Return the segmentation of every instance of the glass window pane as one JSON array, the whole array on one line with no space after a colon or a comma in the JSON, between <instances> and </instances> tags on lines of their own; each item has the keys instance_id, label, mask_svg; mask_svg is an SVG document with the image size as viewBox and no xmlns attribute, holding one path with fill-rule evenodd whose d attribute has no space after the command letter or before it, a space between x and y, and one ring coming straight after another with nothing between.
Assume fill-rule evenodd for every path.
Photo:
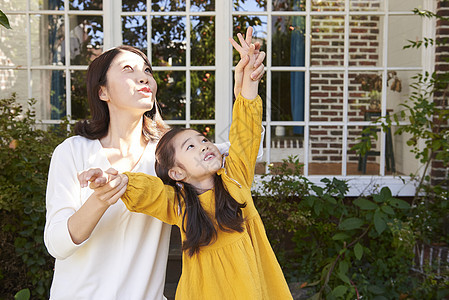
<instances>
[{"instance_id":1,"label":"glass window pane","mask_svg":"<svg viewBox=\"0 0 449 300\"><path fill-rule=\"evenodd\" d=\"M26 108L28 97L28 79L26 70L8 69L0 69L0 99L7 99L12 97L12 93L16 93L16 101L21 104Z\"/></svg>"},{"instance_id":2,"label":"glass window pane","mask_svg":"<svg viewBox=\"0 0 449 300\"><path fill-rule=\"evenodd\" d=\"M156 16L151 18L152 22L151 26L152 30L151 36L152 38L152 62L154 66L182 66L186 64L186 18L177 16Z\"/></svg>"},{"instance_id":3,"label":"glass window pane","mask_svg":"<svg viewBox=\"0 0 449 300\"><path fill-rule=\"evenodd\" d=\"M102 10L102 7L103 1L89 0L70 0L69 3L70 10Z\"/></svg>"},{"instance_id":4,"label":"glass window pane","mask_svg":"<svg viewBox=\"0 0 449 300\"><path fill-rule=\"evenodd\" d=\"M391 67L421 67L421 51L414 49L403 49L404 46L409 44L408 40L415 41L422 40L422 18L418 16L390 16L389 19L388 42L388 65Z\"/></svg>"},{"instance_id":5,"label":"glass window pane","mask_svg":"<svg viewBox=\"0 0 449 300\"><path fill-rule=\"evenodd\" d=\"M406 102L414 92L419 92L410 86L413 84L417 84L417 80L412 77L416 76L420 72L416 71L388 71L388 86L386 99L387 103L387 111L391 111L391 113L399 114L399 120L403 120L400 116L399 112L405 108L400 105Z\"/></svg>"},{"instance_id":6,"label":"glass window pane","mask_svg":"<svg viewBox=\"0 0 449 300\"><path fill-rule=\"evenodd\" d=\"M185 11L186 9L186 1L184 0L155 0L153 1L152 2L152 11L157 12L180 11Z\"/></svg>"},{"instance_id":7,"label":"glass window pane","mask_svg":"<svg viewBox=\"0 0 449 300\"><path fill-rule=\"evenodd\" d=\"M349 77L348 110L349 121L369 121L370 117L367 117L370 112L380 112L382 103L382 71L361 71L359 72L349 72L348 79Z\"/></svg>"},{"instance_id":8,"label":"glass window pane","mask_svg":"<svg viewBox=\"0 0 449 300\"><path fill-rule=\"evenodd\" d=\"M305 11L306 0L272 0L272 7L273 11Z\"/></svg>"},{"instance_id":9,"label":"glass window pane","mask_svg":"<svg viewBox=\"0 0 449 300\"><path fill-rule=\"evenodd\" d=\"M264 11L266 10L266 0L245 1L243 1L245 0L234 0L233 3L233 10L236 11L249 11L253 12Z\"/></svg>"},{"instance_id":10,"label":"glass window pane","mask_svg":"<svg viewBox=\"0 0 449 300\"><path fill-rule=\"evenodd\" d=\"M122 1L122 11L127 12L139 12L146 11L147 9L147 1L145 0L135 0L133 1Z\"/></svg>"},{"instance_id":11,"label":"glass window pane","mask_svg":"<svg viewBox=\"0 0 449 300\"><path fill-rule=\"evenodd\" d=\"M351 0L350 3L350 9L353 11L383 11L385 6L385 0L373 0L369 1L365 0ZM389 3L394 2L398 0L392 0L394 1L389 1L391 2Z\"/></svg>"},{"instance_id":12,"label":"glass window pane","mask_svg":"<svg viewBox=\"0 0 449 300\"><path fill-rule=\"evenodd\" d=\"M148 42L147 39L147 18L144 16L123 16L122 19L122 34L123 44L135 47L141 50L142 52L147 53Z\"/></svg>"},{"instance_id":13,"label":"glass window pane","mask_svg":"<svg viewBox=\"0 0 449 300\"><path fill-rule=\"evenodd\" d=\"M63 65L65 62L65 48L64 33L65 31L64 16L58 15L32 15L30 19L32 23L30 27L32 32L31 37L31 46L33 50L31 53L32 57L32 65Z\"/></svg>"},{"instance_id":14,"label":"glass window pane","mask_svg":"<svg viewBox=\"0 0 449 300\"><path fill-rule=\"evenodd\" d=\"M383 17L375 16L352 16L350 19L349 48L349 66L375 66L379 67L383 65L382 58L382 32L381 30L383 22Z\"/></svg>"},{"instance_id":15,"label":"glass window pane","mask_svg":"<svg viewBox=\"0 0 449 300\"><path fill-rule=\"evenodd\" d=\"M304 59L305 61L305 17L299 16L285 17L277 16L272 18L272 66L305 66Z\"/></svg>"},{"instance_id":16,"label":"glass window pane","mask_svg":"<svg viewBox=\"0 0 449 300\"><path fill-rule=\"evenodd\" d=\"M339 121L343 121L343 108L344 72L312 72L310 75L310 121L328 122Z\"/></svg>"},{"instance_id":17,"label":"glass window pane","mask_svg":"<svg viewBox=\"0 0 449 300\"><path fill-rule=\"evenodd\" d=\"M338 175L342 174L342 158L343 130L342 126L311 126L309 134L310 138L310 142L309 171L309 175Z\"/></svg>"},{"instance_id":18,"label":"glass window pane","mask_svg":"<svg viewBox=\"0 0 449 300\"><path fill-rule=\"evenodd\" d=\"M14 15L14 18L9 18L10 24L13 29L11 30L7 29L0 25L0 64L5 65L26 66L27 62L27 28L26 24L27 20L26 15Z\"/></svg>"},{"instance_id":19,"label":"glass window pane","mask_svg":"<svg viewBox=\"0 0 449 300\"><path fill-rule=\"evenodd\" d=\"M252 38L253 43L258 42L261 44L261 50L266 52L267 36L267 16L247 16L242 15L238 16L233 16L233 37L238 41L236 37L238 32L242 34L242 35L246 35L246 30L249 26L253 26L253 40ZM233 49L233 62L235 66L239 62L240 57L237 51Z\"/></svg>"},{"instance_id":20,"label":"glass window pane","mask_svg":"<svg viewBox=\"0 0 449 300\"><path fill-rule=\"evenodd\" d=\"M215 9L215 0L191 0L191 5L190 10L193 12L210 11L214 11Z\"/></svg>"},{"instance_id":21,"label":"glass window pane","mask_svg":"<svg viewBox=\"0 0 449 300\"><path fill-rule=\"evenodd\" d=\"M211 120L215 119L215 72L211 71L191 71L191 115L190 119L195 120Z\"/></svg>"},{"instance_id":22,"label":"glass window pane","mask_svg":"<svg viewBox=\"0 0 449 300\"><path fill-rule=\"evenodd\" d=\"M313 16L312 19L311 52L311 66L344 66L344 17L338 16Z\"/></svg>"},{"instance_id":23,"label":"glass window pane","mask_svg":"<svg viewBox=\"0 0 449 300\"><path fill-rule=\"evenodd\" d=\"M205 17L191 17L191 24L192 28L191 33L191 65L194 66L215 65L215 26L214 17L210 16Z\"/></svg>"},{"instance_id":24,"label":"glass window pane","mask_svg":"<svg viewBox=\"0 0 449 300\"><path fill-rule=\"evenodd\" d=\"M276 125L271 127L270 155L270 162L274 164L279 163L286 159L290 156L298 156L300 162L304 162L304 149L303 145L304 139L303 135L304 129L302 126L284 126ZM263 160L266 161L266 151L264 151L264 156Z\"/></svg>"},{"instance_id":25,"label":"glass window pane","mask_svg":"<svg viewBox=\"0 0 449 300\"><path fill-rule=\"evenodd\" d=\"M52 1L47 0L41 1L43 0L30 0L30 10L64 10L64 0L50 0ZM16 2L18 1L13 1Z\"/></svg>"},{"instance_id":26,"label":"glass window pane","mask_svg":"<svg viewBox=\"0 0 449 300\"><path fill-rule=\"evenodd\" d=\"M89 106L87 98L87 89L86 85L87 71L81 70L76 70L70 72L71 78L71 109L72 119L78 120L81 119L87 119L89 115Z\"/></svg>"},{"instance_id":27,"label":"glass window pane","mask_svg":"<svg viewBox=\"0 0 449 300\"><path fill-rule=\"evenodd\" d=\"M191 128L196 130L200 132L205 136L213 143L215 142L215 125L209 124L191 124L190 127Z\"/></svg>"},{"instance_id":28,"label":"glass window pane","mask_svg":"<svg viewBox=\"0 0 449 300\"><path fill-rule=\"evenodd\" d=\"M3 12L19 10L26 10L27 8L27 0L16 0L14 1L2 1L1 4L1 9ZM8 21L11 22L11 20ZM37 0L33 0L35 1Z\"/></svg>"},{"instance_id":29,"label":"glass window pane","mask_svg":"<svg viewBox=\"0 0 449 300\"><path fill-rule=\"evenodd\" d=\"M411 11L416 8L421 9L423 8L423 0L396 0L392 1L390 0L389 3L389 10L392 11Z\"/></svg>"},{"instance_id":30,"label":"glass window pane","mask_svg":"<svg viewBox=\"0 0 449 300\"><path fill-rule=\"evenodd\" d=\"M70 49L71 65L87 65L97 56L102 52L103 46L103 18L100 16L90 16L74 15L70 17Z\"/></svg>"},{"instance_id":31,"label":"glass window pane","mask_svg":"<svg viewBox=\"0 0 449 300\"><path fill-rule=\"evenodd\" d=\"M271 119L274 121L304 121L304 72L272 72L272 79L271 110Z\"/></svg>"},{"instance_id":32,"label":"glass window pane","mask_svg":"<svg viewBox=\"0 0 449 300\"><path fill-rule=\"evenodd\" d=\"M313 11L344 11L345 7L345 0L311 0L312 10Z\"/></svg>"},{"instance_id":33,"label":"glass window pane","mask_svg":"<svg viewBox=\"0 0 449 300\"><path fill-rule=\"evenodd\" d=\"M186 76L184 71L155 71L154 76L158 85L157 99L160 106L163 119L168 120L186 120Z\"/></svg>"},{"instance_id":34,"label":"glass window pane","mask_svg":"<svg viewBox=\"0 0 449 300\"><path fill-rule=\"evenodd\" d=\"M380 155L381 143L380 138L381 130L380 126L348 126L348 140L347 163L347 175L380 175ZM359 154L354 150L350 149L357 144L359 148L362 142L364 146L364 154Z\"/></svg>"},{"instance_id":35,"label":"glass window pane","mask_svg":"<svg viewBox=\"0 0 449 300\"><path fill-rule=\"evenodd\" d=\"M32 70L32 82L33 96L37 101L38 106L36 116L40 119L53 119L57 120L67 115L66 114L66 92L65 83L66 79L64 70Z\"/></svg>"}]
</instances>

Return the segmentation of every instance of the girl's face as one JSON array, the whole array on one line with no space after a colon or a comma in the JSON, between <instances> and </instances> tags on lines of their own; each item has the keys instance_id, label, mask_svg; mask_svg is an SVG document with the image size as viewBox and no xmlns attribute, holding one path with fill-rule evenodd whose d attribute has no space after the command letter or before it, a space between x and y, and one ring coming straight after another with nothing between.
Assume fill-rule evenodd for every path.
<instances>
[{"instance_id":1,"label":"girl's face","mask_svg":"<svg viewBox=\"0 0 449 300\"><path fill-rule=\"evenodd\" d=\"M99 92L100 99L107 102L110 113L123 110L134 111L141 116L144 112L152 109L153 107L157 90L157 85L150 68L140 56L132 52L126 51L121 51L114 59L106 74L107 82L106 86L102 86Z\"/></svg>"},{"instance_id":2,"label":"girl's face","mask_svg":"<svg viewBox=\"0 0 449 300\"><path fill-rule=\"evenodd\" d=\"M176 166L171 169L176 172L180 172L183 178L172 178L178 181L183 181L195 185L206 179L210 179L222 166L222 155L216 146L200 133L194 130L185 130L176 135L173 139L173 146L175 150L175 158Z\"/></svg>"}]
</instances>

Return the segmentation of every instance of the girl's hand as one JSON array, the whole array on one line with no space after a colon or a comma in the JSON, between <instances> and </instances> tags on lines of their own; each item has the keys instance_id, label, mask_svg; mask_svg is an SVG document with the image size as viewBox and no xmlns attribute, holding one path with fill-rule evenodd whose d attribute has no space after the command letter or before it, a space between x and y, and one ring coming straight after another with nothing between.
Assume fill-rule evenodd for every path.
<instances>
[{"instance_id":1,"label":"girl's hand","mask_svg":"<svg viewBox=\"0 0 449 300\"><path fill-rule=\"evenodd\" d=\"M106 184L101 183L101 186L97 186L96 180L89 186L95 185L94 192L91 196L95 197L103 203L108 206L115 204L118 200L125 192L127 187L128 181L128 177L123 174L117 174L115 175L107 172L111 170L111 169L104 172L108 174L108 180ZM113 169L113 171L118 172Z\"/></svg>"},{"instance_id":2,"label":"girl's hand","mask_svg":"<svg viewBox=\"0 0 449 300\"><path fill-rule=\"evenodd\" d=\"M233 39L229 39L234 48L239 52L241 59L247 56L249 52L253 31L253 27L248 27L245 38L243 38L242 34L238 33L237 36L239 40L240 45ZM254 53L256 57L254 64L254 69L251 75L251 80L259 81L263 77L264 73L264 65L262 64L265 58L265 52L260 51L260 43L256 42L254 45ZM236 69L234 75L235 79L234 90L234 94L236 98L241 91L243 82L243 68Z\"/></svg>"},{"instance_id":3,"label":"girl's hand","mask_svg":"<svg viewBox=\"0 0 449 300\"><path fill-rule=\"evenodd\" d=\"M128 177L123 174L118 174L118 171L112 168L109 169L103 172L100 168L92 168L91 169L84 171L78 175L78 179L80 182L81 187L86 187L90 181L89 187L95 190L92 196L98 199L105 204L109 206L116 203L118 199L122 196L126 189L128 181Z\"/></svg>"}]
</instances>

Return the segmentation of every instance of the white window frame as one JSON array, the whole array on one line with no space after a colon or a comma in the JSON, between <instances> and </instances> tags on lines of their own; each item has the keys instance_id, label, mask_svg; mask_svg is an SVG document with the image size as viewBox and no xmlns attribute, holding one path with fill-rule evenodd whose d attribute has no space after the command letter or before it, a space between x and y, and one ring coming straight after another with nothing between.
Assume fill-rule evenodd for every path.
<instances>
[{"instance_id":1,"label":"white window frame","mask_svg":"<svg viewBox=\"0 0 449 300\"><path fill-rule=\"evenodd\" d=\"M351 15L378 15L383 17L383 36L388 36L388 16L407 14L412 15L412 12L389 12L387 9L391 0L383 0L384 9L377 12L349 12L350 0L345 0L345 11L325 12L326 15L345 16L345 32L344 67L313 67L310 63L310 38L305 38L305 67L271 67L271 58L268 54L265 63L266 67L267 97L271 99L271 71L305 71L305 121L280 122L271 120L271 104L269 99L264 99L267 110L265 125L267 145L271 144L271 127L276 125L291 126L304 126L304 176L318 184L323 177L334 177L348 181L351 189L349 195L357 196L363 193L368 193L380 186L388 186L395 195L409 196L415 194L415 186L408 175L400 177L385 175L385 157L384 132L381 133L380 175L372 176L357 176L347 175L346 169L347 155L347 126L370 125L359 122L349 122L347 118L348 102L348 72L353 71L361 71L366 70L382 72L383 82L381 108L383 116L386 112L386 79L388 70L433 72L434 66L434 48L422 48L422 68L394 68L386 67L388 56L387 43L383 43L382 66L372 68L350 67L348 62L349 20ZM12 69L27 70L28 83L32 83L32 70L63 70L66 75L66 87L70 86L70 70L86 70L87 66L70 66L70 39L65 38L66 66L44 65L46 66L32 65L30 27L31 15L63 15L65 24L65 37L70 36L69 15L99 15L103 17L104 51L122 43L122 23L121 19L123 15L144 15L149 18L153 15L184 15L187 23L186 44L190 49L190 16L215 16L215 66L194 67L190 66L190 51L187 51L186 66L167 67L155 66L154 71L166 71L170 70L186 72L186 120L173 121L167 120L169 124L177 124L189 126L193 124L215 124L216 142L224 142L231 122L233 91L232 70L232 47L227 38L233 36L233 16L241 14L267 16L267 49L262 49L271 54L271 16L286 16L297 15L306 17L306 37L311 35L310 21L312 16L324 13L311 11L311 0L306 0L306 11L293 12L273 11L271 1L267 0L267 10L263 12L233 12L233 0L215 0L215 11L189 13L191 0L186 0L187 12L181 13L165 12L167 13L152 12L122 13L122 1L103 0L103 11L69 11L69 0L64 0L64 10L60 11L46 10L30 11L30 0L27 0L27 9L20 11L3 11L10 17L20 14L27 18L27 66L0 66L0 69ZM310 73L314 71L337 71L344 72L344 103L343 120L339 122L309 122L309 105ZM309 128L318 125L335 125L343 127L342 166L342 174L338 176L328 175L309 175ZM209 70L215 72L215 120L190 120L190 71ZM422 36L433 37L435 33L435 21L423 20ZM437 10L435 0L423 0L423 9L433 11ZM66 88L67 103L66 114L71 115L71 89ZM148 25L148 55L151 50L151 27ZM60 120L41 120L45 124L57 124ZM28 84L28 98L33 97L31 84ZM266 147L266 157L270 157L271 148ZM151 0L147 0L147 7L151 9ZM255 181L260 181L259 175Z\"/></svg>"}]
</instances>

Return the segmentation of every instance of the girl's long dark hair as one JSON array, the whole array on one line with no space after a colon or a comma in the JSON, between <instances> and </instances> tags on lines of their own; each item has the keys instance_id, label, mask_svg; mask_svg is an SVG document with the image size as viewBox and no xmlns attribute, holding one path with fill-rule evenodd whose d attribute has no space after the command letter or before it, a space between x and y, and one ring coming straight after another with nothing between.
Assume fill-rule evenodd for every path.
<instances>
[{"instance_id":1,"label":"girl's long dark hair","mask_svg":"<svg viewBox=\"0 0 449 300\"><path fill-rule=\"evenodd\" d=\"M75 125L75 134L83 136L89 139L100 139L107 135L110 121L109 110L106 102L101 100L99 96L100 87L107 85L107 72L112 62L117 55L125 50L139 55L150 68L153 73L151 65L146 55L138 49L130 46L123 45L111 49L103 53L92 61L88 68L86 81L87 87L87 93L91 116L89 120L78 121ZM163 121L158 108L156 100L152 109L144 113L143 120L143 126L142 133L147 141L154 141L159 139L166 130L167 126Z\"/></svg>"},{"instance_id":2,"label":"girl's long dark hair","mask_svg":"<svg viewBox=\"0 0 449 300\"><path fill-rule=\"evenodd\" d=\"M200 247L208 245L216 239L217 233L215 223L202 206L199 199L197 189L190 184L176 182L169 177L168 172L171 168L175 166L175 151L172 140L178 134L183 131L193 129L179 128L174 128L164 134L160 140L156 148L156 162L155 167L157 176L161 178L164 183L173 186L176 192L177 201L182 211L182 229L186 234L186 239L183 243L182 248L191 256L200 251ZM229 193L224 186L221 176L216 174L214 180L215 202L215 219L219 229L223 231L230 232L234 231L243 232L243 220L242 209L247 205L238 203Z\"/></svg>"}]
</instances>

